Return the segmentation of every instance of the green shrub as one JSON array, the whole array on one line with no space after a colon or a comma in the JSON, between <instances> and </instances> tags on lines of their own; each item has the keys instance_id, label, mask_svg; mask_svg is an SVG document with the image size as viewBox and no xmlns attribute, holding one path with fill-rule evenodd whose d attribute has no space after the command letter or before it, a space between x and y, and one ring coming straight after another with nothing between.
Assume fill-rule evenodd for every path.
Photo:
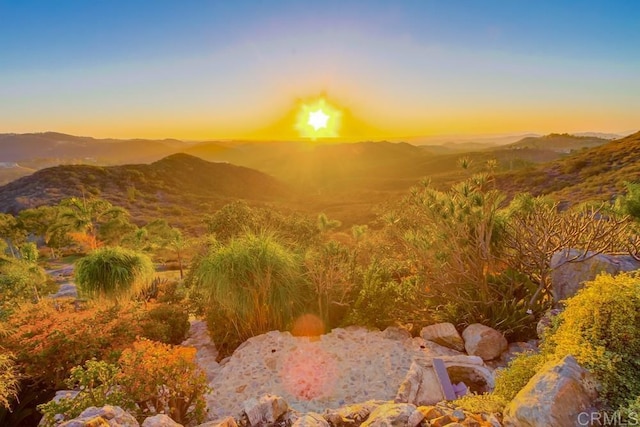
<instances>
[{"instance_id":1,"label":"green shrub","mask_svg":"<svg viewBox=\"0 0 640 427\"><path fill-rule=\"evenodd\" d=\"M99 407L110 405L118 406L130 410L134 409L135 405L122 391L117 382L117 376L120 371L119 366L102 361L88 360L84 366L77 366L71 369L70 376L65 382L69 389L78 390L78 394L74 397L64 397L56 401L52 400L44 404L38 405L38 410L44 415L40 425L47 427L52 427L57 424L53 416L58 414L62 415L64 420L69 420L75 418L86 409L92 406Z\"/></svg>"},{"instance_id":2,"label":"green shrub","mask_svg":"<svg viewBox=\"0 0 640 427\"><path fill-rule=\"evenodd\" d=\"M614 277L607 275L600 275L593 281L588 283L573 297L566 301L566 309L558 316L558 328L548 334L546 352L560 358L571 353L583 367L593 372L602 385L600 396L613 408L623 405L640 394L640 306L640 277L636 274L621 274Z\"/></svg>"},{"instance_id":3,"label":"green shrub","mask_svg":"<svg viewBox=\"0 0 640 427\"><path fill-rule=\"evenodd\" d=\"M315 300L302 273L302 259L278 242L272 234L247 234L241 237L231 239L227 245L213 247L209 254L198 260L191 270L189 282L206 291L209 297L209 305L207 309L207 319L212 338L220 350L229 352L249 337L270 331L286 329L301 312L306 303Z\"/></svg>"},{"instance_id":4,"label":"green shrub","mask_svg":"<svg viewBox=\"0 0 640 427\"><path fill-rule=\"evenodd\" d=\"M383 329L389 326L410 325L412 329L419 330L421 326L433 323L427 309L424 291L419 283L406 271L404 266L395 263L387 264L375 260L364 273L359 293L346 320L347 323L376 328Z\"/></svg>"},{"instance_id":5,"label":"green shrub","mask_svg":"<svg viewBox=\"0 0 640 427\"><path fill-rule=\"evenodd\" d=\"M504 408L508 403L500 396L488 393L484 393L482 394L468 394L454 401L453 404L458 407L475 414L485 413L494 414L503 412Z\"/></svg>"},{"instance_id":6,"label":"green shrub","mask_svg":"<svg viewBox=\"0 0 640 427\"><path fill-rule=\"evenodd\" d=\"M186 337L190 326L188 313L186 309L180 306L166 304L162 304L151 309L146 313L141 321L142 335L151 340L171 344L180 344Z\"/></svg>"},{"instance_id":7,"label":"green shrub","mask_svg":"<svg viewBox=\"0 0 640 427\"><path fill-rule=\"evenodd\" d=\"M518 355L510 362L506 368L497 371L495 381L495 387L492 393L506 402L511 401L516 395L529 381L537 372L545 361L545 356L539 353L525 352Z\"/></svg>"},{"instance_id":8,"label":"green shrub","mask_svg":"<svg viewBox=\"0 0 640 427\"><path fill-rule=\"evenodd\" d=\"M45 272L37 265L31 262L21 260L0 258L0 319L5 318L13 312L16 306L23 302L32 301L36 301L50 293L54 292L56 287L55 283L47 279Z\"/></svg>"},{"instance_id":9,"label":"green shrub","mask_svg":"<svg viewBox=\"0 0 640 427\"><path fill-rule=\"evenodd\" d=\"M101 248L76 262L75 280L81 292L92 297L106 297L116 299L126 298L139 293L150 285L154 272L154 268L150 258L146 255L122 248Z\"/></svg>"}]
</instances>

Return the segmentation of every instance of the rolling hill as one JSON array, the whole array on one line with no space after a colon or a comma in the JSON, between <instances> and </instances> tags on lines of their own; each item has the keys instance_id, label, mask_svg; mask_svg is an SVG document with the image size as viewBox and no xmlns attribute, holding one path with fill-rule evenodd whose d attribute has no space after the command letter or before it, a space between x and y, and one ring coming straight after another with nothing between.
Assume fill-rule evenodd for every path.
<instances>
[{"instance_id":1,"label":"rolling hill","mask_svg":"<svg viewBox=\"0 0 640 427\"><path fill-rule=\"evenodd\" d=\"M191 212L204 212L215 209L235 199L243 199L261 202L288 200L293 194L289 188L269 175L247 168L224 163L214 163L184 154L174 154L148 165L144 164L115 166L65 165L44 169L0 187L0 211L15 213L26 208L56 203L65 198L75 196L92 195L104 198L131 211L134 218L169 216L178 219Z\"/></svg>"},{"instance_id":2,"label":"rolling hill","mask_svg":"<svg viewBox=\"0 0 640 427\"><path fill-rule=\"evenodd\" d=\"M510 194L514 194L519 191L528 191L535 195L548 194L559 200L575 203L591 200L609 201L624 190L624 181L640 181L640 131L624 138L618 139L599 146L577 152L570 156L551 162L535 166L518 171L498 175L498 185Z\"/></svg>"}]
</instances>

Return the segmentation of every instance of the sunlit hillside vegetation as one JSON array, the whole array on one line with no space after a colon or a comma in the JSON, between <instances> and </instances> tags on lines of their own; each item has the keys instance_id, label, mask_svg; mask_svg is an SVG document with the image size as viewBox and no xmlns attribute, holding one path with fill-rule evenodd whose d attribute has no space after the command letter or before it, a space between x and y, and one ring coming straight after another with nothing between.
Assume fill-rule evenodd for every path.
<instances>
[{"instance_id":1,"label":"sunlit hillside vegetation","mask_svg":"<svg viewBox=\"0 0 640 427\"><path fill-rule=\"evenodd\" d=\"M148 165L102 166L77 165L48 168L0 188L0 236L0 361L5 373L0 379L0 405L14 409L0 413L0 424L17 425L24 420L37 421L36 405L48 401L56 389L92 383L90 378L106 378L100 387L73 403L39 407L49 418L59 410L70 416L79 413L82 405L120 404L132 408L140 419L155 412L155 405L140 407L111 390L125 390L140 403L158 399L132 366L142 362L160 372L154 381L174 381L175 389L193 393L193 406L164 408L180 419L201 420L203 385L191 354L171 345L179 344L187 333L189 315L204 319L223 358L248 338L274 329L291 330L301 314L312 314L321 320L318 333L339 326L356 325L377 328L400 326L415 334L427 325L445 321L461 328L477 322L498 329L512 342L534 338L536 322L552 304L549 260L556 251L567 248L639 254L640 191L637 184L640 133L537 166L531 166L540 152L538 148L509 149L439 156L409 144L371 143L318 147L289 158L294 163L281 166L283 171L302 174L279 179L253 169L176 154ZM44 269L74 263L79 299L49 299L57 286ZM621 388L619 378L594 363L608 386L609 402L622 405L638 387ZM559 203L567 193L576 201L592 199L594 203L567 206ZM559 330L558 347L572 344ZM168 268L176 272L169 280L163 273ZM527 160L512 153L534 154ZM176 368L189 374L174 376Z\"/></svg>"}]
</instances>

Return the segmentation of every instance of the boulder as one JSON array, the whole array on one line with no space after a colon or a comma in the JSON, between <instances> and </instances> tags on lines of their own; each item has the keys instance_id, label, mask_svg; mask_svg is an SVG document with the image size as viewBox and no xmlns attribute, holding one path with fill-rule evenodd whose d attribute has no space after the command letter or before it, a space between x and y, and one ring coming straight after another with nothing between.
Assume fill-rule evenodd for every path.
<instances>
[{"instance_id":1,"label":"boulder","mask_svg":"<svg viewBox=\"0 0 640 427\"><path fill-rule=\"evenodd\" d=\"M142 423L141 427L183 427L183 425L176 422L168 416L164 414L158 414L151 417L147 417Z\"/></svg>"},{"instance_id":2,"label":"boulder","mask_svg":"<svg viewBox=\"0 0 640 427\"><path fill-rule=\"evenodd\" d=\"M618 273L640 269L640 262L629 255L614 255L600 254L573 249L567 249L555 253L551 259L550 266L552 270L551 275L551 282L554 301L557 303L576 294L578 290L582 287L584 282L594 280L599 273L605 272L614 275Z\"/></svg>"},{"instance_id":3,"label":"boulder","mask_svg":"<svg viewBox=\"0 0 640 427\"><path fill-rule=\"evenodd\" d=\"M468 354L478 356L485 360L491 360L500 356L503 352L507 350L508 343L503 334L494 329L484 325L478 323L469 325L462 334L465 344L465 348Z\"/></svg>"},{"instance_id":4,"label":"boulder","mask_svg":"<svg viewBox=\"0 0 640 427\"><path fill-rule=\"evenodd\" d=\"M411 426L408 423L410 417L416 410L416 406L411 404L403 403L386 403L379 406L371 413L369 417L360 427L415 427L415 425Z\"/></svg>"},{"instance_id":5,"label":"boulder","mask_svg":"<svg viewBox=\"0 0 640 427\"><path fill-rule=\"evenodd\" d=\"M237 424L234 418L230 416L224 418L212 421L207 422L203 424L198 425L197 427L237 427Z\"/></svg>"},{"instance_id":6,"label":"boulder","mask_svg":"<svg viewBox=\"0 0 640 427\"><path fill-rule=\"evenodd\" d=\"M250 425L253 426L259 425L265 423L272 424L287 412L289 408L287 402L282 397L274 395L268 394L258 399L253 398L246 400L243 404L244 411L246 414Z\"/></svg>"},{"instance_id":7,"label":"boulder","mask_svg":"<svg viewBox=\"0 0 640 427\"><path fill-rule=\"evenodd\" d=\"M121 408L116 406L107 405L101 408L95 407L90 407L84 410L78 417L60 424L59 427L96 427L100 426L111 427L138 427L140 426L136 419L130 414L125 411Z\"/></svg>"},{"instance_id":8,"label":"boulder","mask_svg":"<svg viewBox=\"0 0 640 427\"><path fill-rule=\"evenodd\" d=\"M408 403L418 406L435 404L445 398L440 382L433 368L417 361L413 361L404 381L401 384L394 400L397 403Z\"/></svg>"},{"instance_id":9,"label":"boulder","mask_svg":"<svg viewBox=\"0 0 640 427\"><path fill-rule=\"evenodd\" d=\"M358 426L366 420L373 411L381 405L389 402L371 400L362 403L354 404L335 409L329 409L325 410L324 417L332 426Z\"/></svg>"},{"instance_id":10,"label":"boulder","mask_svg":"<svg viewBox=\"0 0 640 427\"><path fill-rule=\"evenodd\" d=\"M504 413L504 425L510 427L566 427L580 425L579 415L592 406L597 397L596 384L590 373L580 366L572 356L567 356L558 362L550 362L544 365L541 369L527 384L506 407Z\"/></svg>"},{"instance_id":11,"label":"boulder","mask_svg":"<svg viewBox=\"0 0 640 427\"><path fill-rule=\"evenodd\" d=\"M330 426L326 419L321 415L316 413L310 412L297 419L293 424L293 427L330 427Z\"/></svg>"},{"instance_id":12,"label":"boulder","mask_svg":"<svg viewBox=\"0 0 640 427\"><path fill-rule=\"evenodd\" d=\"M459 351L464 351L465 349L464 341L452 323L439 323L433 325L427 326L422 329L420 333L423 339L434 342L443 346Z\"/></svg>"}]
</instances>

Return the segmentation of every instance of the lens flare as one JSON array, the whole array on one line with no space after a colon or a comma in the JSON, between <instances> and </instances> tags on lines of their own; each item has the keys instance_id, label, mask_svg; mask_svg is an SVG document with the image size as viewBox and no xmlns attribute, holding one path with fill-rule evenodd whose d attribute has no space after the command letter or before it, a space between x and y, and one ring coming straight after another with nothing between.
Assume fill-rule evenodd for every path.
<instances>
[{"instance_id":1,"label":"lens flare","mask_svg":"<svg viewBox=\"0 0 640 427\"><path fill-rule=\"evenodd\" d=\"M315 140L321 138L334 138L339 136L339 130L342 113L339 110L327 102L324 98L321 98L309 104L301 104L296 119L296 129L301 137Z\"/></svg>"}]
</instances>

